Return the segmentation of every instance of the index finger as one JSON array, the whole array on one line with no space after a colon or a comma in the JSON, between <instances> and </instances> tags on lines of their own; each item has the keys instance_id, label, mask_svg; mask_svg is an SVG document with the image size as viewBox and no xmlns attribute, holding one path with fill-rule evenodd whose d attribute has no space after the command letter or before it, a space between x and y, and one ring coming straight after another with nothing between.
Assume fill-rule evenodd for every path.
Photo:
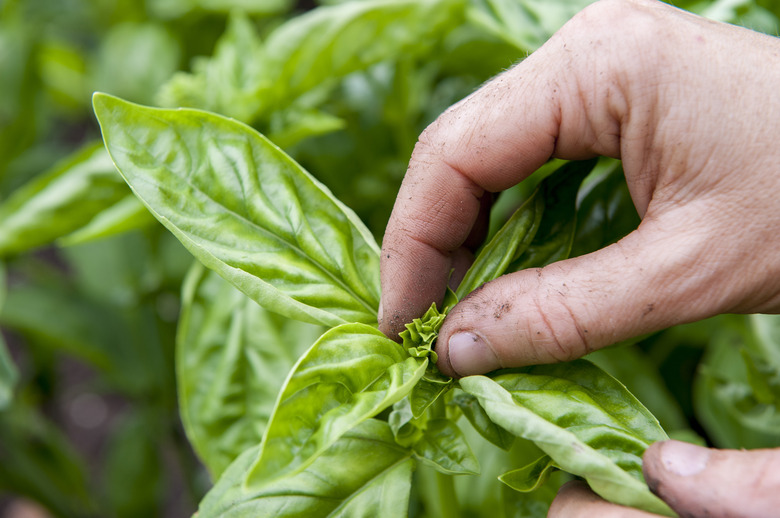
<instances>
[{"instance_id":1,"label":"index finger","mask_svg":"<svg viewBox=\"0 0 780 518\"><path fill-rule=\"evenodd\" d=\"M448 278L477 219L483 194L506 189L529 175L552 155L558 132L555 88L535 71L533 56L520 65L499 76L472 95L449 109L423 132L413 154L389 221L383 243L381 260L382 310L379 316L381 330L393 338L404 328L404 324L423 313L435 301L441 304L446 289Z\"/></svg>"},{"instance_id":2,"label":"index finger","mask_svg":"<svg viewBox=\"0 0 780 518\"><path fill-rule=\"evenodd\" d=\"M406 323L424 313L432 302L442 303L450 272L463 256L463 247L475 225L484 193L501 191L523 180L550 158L582 159L600 155L620 158L622 122L629 116L629 99L636 94L626 76L642 74L643 62L614 28L615 19L623 18L640 24L644 15L663 8L653 2L597 2L579 13L536 52L446 111L423 132L415 148L386 230L381 257L382 302L379 316L380 330L395 339Z\"/></svg>"}]
</instances>

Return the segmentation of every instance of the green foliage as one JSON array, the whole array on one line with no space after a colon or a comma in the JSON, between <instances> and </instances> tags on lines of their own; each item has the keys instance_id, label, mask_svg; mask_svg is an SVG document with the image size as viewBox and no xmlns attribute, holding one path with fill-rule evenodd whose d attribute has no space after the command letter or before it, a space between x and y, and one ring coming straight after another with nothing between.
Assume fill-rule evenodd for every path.
<instances>
[{"instance_id":1,"label":"green foliage","mask_svg":"<svg viewBox=\"0 0 780 518\"><path fill-rule=\"evenodd\" d=\"M256 500L266 489L301 477L355 428L394 406L387 418L398 446L444 475L479 473L478 464L457 423L461 405L453 404L450 390L456 385L475 398L481 409L468 411L471 424L492 441L504 445L506 432L536 443L549 457L542 468L523 469L505 478L511 486L526 489L542 482L528 482L529 476L545 477L553 466L586 478L600 495L613 501L668 514L668 508L649 492L641 477L641 454L651 442L667 438L657 421L622 385L585 361L499 373L494 380L470 376L455 383L427 366L435 357L432 347L444 316L433 306L424 316L407 325L400 346L365 323L339 324L327 331L298 359L282 387L252 463L241 457L235 462L247 467L241 477L231 467L225 472L241 489L223 488L214 491L248 493ZM337 263L356 280L377 272L376 253L360 253L373 243L358 221L302 169L250 128L215 115L192 111L150 109L96 93L95 108L111 156L137 196L200 260L266 307L306 321L317 308L347 307L367 291L356 281L351 290L326 291L352 282L333 267L329 276L321 276L322 299L297 297L301 312L287 310L287 298L266 295L279 287L294 295L307 288L312 279L299 275L302 263L322 265L333 256L351 258ZM467 277L486 281L501 275L518 252L515 246L504 252L495 242L507 236L517 236L517 242L535 243L520 232L544 228L543 243L560 228L559 221L574 218L574 192L593 166L592 162L582 166L566 165L549 177L531 199L542 194L546 203L538 209L527 201L518 211L531 217L512 217L478 258ZM309 228L323 229L310 235L320 235L329 222L327 245L336 251L325 255L321 246L308 245ZM210 329L201 319L193 331L192 316L185 312L181 337L195 336ZM240 277L224 266L232 260L230 247L243 247ZM571 223L563 245L536 248L567 256L575 226ZM194 352L199 339L184 339L185 347ZM329 309L329 313L348 317L361 314ZM198 432L189 409L185 414L191 430ZM187 299L192 300L195 284L189 284ZM224 301L219 303L219 312L231 308ZM331 325L340 321L320 319L322 324ZM539 226L532 223L543 209ZM269 254L275 264L265 265ZM296 496L289 495L291 510ZM188 364L188 354L179 359Z\"/></svg>"},{"instance_id":2,"label":"green foliage","mask_svg":"<svg viewBox=\"0 0 780 518\"><path fill-rule=\"evenodd\" d=\"M641 451L664 436L653 415L672 436L732 448L779 447L780 337L775 316L728 316L677 328L594 354L589 359L616 379L587 362L506 371L455 381L435 369L435 337L449 307L478 286L506 272L588 253L619 240L640 223L618 161L549 162L524 183L500 195L492 211L490 236L465 279L444 304L412 323L403 347L382 337L375 329L379 290L377 238L381 236L416 137L443 110L538 47L590 0L330 0L304 13L290 0L68 0L8 0L0 6L0 255L0 492L32 498L56 516L181 516L199 509L199 516L544 516L559 486L575 472L608 499L666 512L641 481ZM699 0L675 4L710 17L777 34L780 4L773 0ZM94 431L70 419L82 396L102 402L110 413ZM148 109L104 95L94 98L110 154L101 146L89 96L96 90L146 104L214 111ZM99 455L82 444L99 431ZM73 380L73 366L87 373Z\"/></svg>"},{"instance_id":3,"label":"green foliage","mask_svg":"<svg viewBox=\"0 0 780 518\"><path fill-rule=\"evenodd\" d=\"M217 275L196 263L185 281L177 342L177 371L182 419L191 443L215 480L242 452L260 442L273 409L276 397L289 371L299 357L321 332L321 328L282 318L260 307Z\"/></svg>"},{"instance_id":4,"label":"green foliage","mask_svg":"<svg viewBox=\"0 0 780 518\"><path fill-rule=\"evenodd\" d=\"M202 502L198 515L205 518L216 517L328 516L404 516L408 508L408 498L413 462L408 451L397 445L387 424L376 420L366 420L346 433L319 456L305 470L274 479L250 489L242 483L246 472L258 454L259 446L253 447L241 455Z\"/></svg>"},{"instance_id":5,"label":"green foliage","mask_svg":"<svg viewBox=\"0 0 780 518\"><path fill-rule=\"evenodd\" d=\"M12 398L14 387L18 380L18 371L2 338L2 334L0 334L0 411L7 407ZM5 268L0 261L0 310L2 310L6 289Z\"/></svg>"}]
</instances>

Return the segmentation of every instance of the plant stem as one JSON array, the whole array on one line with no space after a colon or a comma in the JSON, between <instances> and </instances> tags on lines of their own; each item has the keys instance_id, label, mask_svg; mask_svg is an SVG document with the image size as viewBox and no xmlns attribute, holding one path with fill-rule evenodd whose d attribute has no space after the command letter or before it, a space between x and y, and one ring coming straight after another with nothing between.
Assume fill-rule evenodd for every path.
<instances>
[{"instance_id":1,"label":"plant stem","mask_svg":"<svg viewBox=\"0 0 780 518\"><path fill-rule=\"evenodd\" d=\"M460 516L460 510L454 484L454 476L446 474L436 471L436 484L439 502L439 516L444 517L455 517ZM432 404L429 410L431 418L446 418L446 405L444 395L442 395Z\"/></svg>"},{"instance_id":2,"label":"plant stem","mask_svg":"<svg viewBox=\"0 0 780 518\"><path fill-rule=\"evenodd\" d=\"M454 484L454 476L445 474L436 471L436 480L438 491L440 517L455 517L460 516L460 511Z\"/></svg>"}]
</instances>

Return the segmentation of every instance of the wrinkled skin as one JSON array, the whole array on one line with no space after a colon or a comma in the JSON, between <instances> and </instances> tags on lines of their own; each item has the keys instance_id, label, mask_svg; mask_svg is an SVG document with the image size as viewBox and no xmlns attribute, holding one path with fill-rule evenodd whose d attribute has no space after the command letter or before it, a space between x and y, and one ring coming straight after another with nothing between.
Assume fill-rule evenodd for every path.
<instances>
[{"instance_id":1,"label":"wrinkled skin","mask_svg":"<svg viewBox=\"0 0 780 518\"><path fill-rule=\"evenodd\" d=\"M644 475L651 489L663 499L682 517L708 517L716 518L753 517L757 518L777 516L780 499L777 494L780 487L780 471L777 467L780 462L780 450L733 451L729 450L711 450L674 441L653 444L644 455ZM570 483L561 488L548 514L548 518L649 518L657 515L609 503L600 498L589 489L586 484L578 481Z\"/></svg>"},{"instance_id":2,"label":"wrinkled skin","mask_svg":"<svg viewBox=\"0 0 780 518\"><path fill-rule=\"evenodd\" d=\"M713 22L656 2L603 0L582 11L535 53L444 113L420 136L389 222L383 245L380 329L392 338L434 301L441 302L448 279L462 276L483 233L485 208L493 194L520 182L551 157L579 159L600 155L622 159L631 196L643 222L623 240L592 254L501 277L461 301L446 318L438 339L439 369L454 377L482 373L498 368L570 360L623 339L726 312L780 312L780 216L777 199L780 183L780 40L737 27ZM747 505L746 491L722 491L723 478L700 479ZM687 516L762 516L729 511L721 507ZM690 493L678 498L694 501L710 486L693 485ZM563 499L588 495L576 487L561 494ZM759 496L775 500L772 509L780 507L780 491ZM733 482L748 489L755 480L742 477ZM780 467L766 466L777 480Z\"/></svg>"}]
</instances>

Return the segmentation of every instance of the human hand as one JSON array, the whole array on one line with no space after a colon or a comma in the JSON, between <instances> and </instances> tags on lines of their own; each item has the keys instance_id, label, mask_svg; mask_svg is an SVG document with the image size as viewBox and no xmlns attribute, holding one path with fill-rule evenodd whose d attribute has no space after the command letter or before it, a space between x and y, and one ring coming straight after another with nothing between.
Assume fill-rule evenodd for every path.
<instances>
[{"instance_id":1,"label":"human hand","mask_svg":"<svg viewBox=\"0 0 780 518\"><path fill-rule=\"evenodd\" d=\"M676 441L666 441L653 444L644 454L644 476L652 490L680 515L685 517L732 518L761 518L778 515L780 507L780 450L755 450L751 451L713 450ZM548 513L548 518L589 518L595 516L602 518L649 518L657 515L609 503L597 496L582 482L571 482L561 488Z\"/></svg>"},{"instance_id":2,"label":"human hand","mask_svg":"<svg viewBox=\"0 0 780 518\"><path fill-rule=\"evenodd\" d=\"M622 159L631 196L643 222L622 241L591 254L500 277L464 299L451 310L438 335L439 368L446 374L464 376L506 367L570 360L607 345L648 332L726 312L780 312L780 254L776 254L780 216L777 200L780 184L780 40L737 27L709 21L656 1L604 1L594 4L576 16L535 53L444 113L420 136L389 222L382 249L382 306L379 329L393 337L434 301L441 303L450 271L457 280L468 266L473 248L480 242L490 195L520 182L551 157L578 159L601 155Z\"/></svg>"}]
</instances>

